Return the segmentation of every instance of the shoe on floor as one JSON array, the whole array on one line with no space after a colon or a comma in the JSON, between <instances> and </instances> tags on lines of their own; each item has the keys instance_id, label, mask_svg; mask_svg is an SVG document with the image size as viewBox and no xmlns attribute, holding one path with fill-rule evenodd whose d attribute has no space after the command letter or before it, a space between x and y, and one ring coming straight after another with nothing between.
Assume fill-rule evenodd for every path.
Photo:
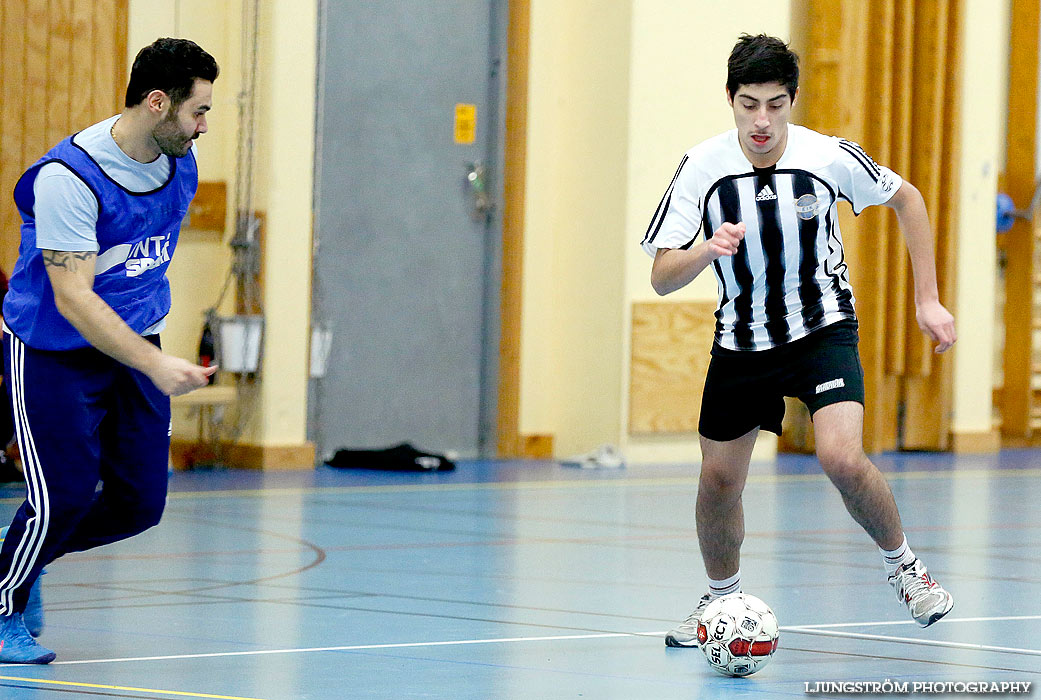
<instances>
[{"instance_id":1,"label":"shoe on floor","mask_svg":"<svg viewBox=\"0 0 1041 700\"><path fill-rule=\"evenodd\" d=\"M8 616L0 616L0 663L39 664L48 664L56 658L56 654L50 650L37 643L26 628L21 614L16 613Z\"/></svg>"},{"instance_id":2,"label":"shoe on floor","mask_svg":"<svg viewBox=\"0 0 1041 700\"><path fill-rule=\"evenodd\" d=\"M952 609L954 604L953 597L930 576L926 567L916 558L912 563L902 565L888 580L896 591L899 600L907 606L913 619L922 627L927 627L940 619Z\"/></svg>"},{"instance_id":3,"label":"shoe on floor","mask_svg":"<svg viewBox=\"0 0 1041 700\"><path fill-rule=\"evenodd\" d=\"M624 457L619 453L615 447L609 444L605 444L588 453L572 457L561 461L562 466L590 469L619 469L625 467Z\"/></svg>"},{"instance_id":4,"label":"shoe on floor","mask_svg":"<svg viewBox=\"0 0 1041 700\"><path fill-rule=\"evenodd\" d=\"M670 647L693 648L698 647L697 628L703 612L707 605L718 597L706 592L702 597L693 612L675 628L669 631L665 638L665 644Z\"/></svg>"},{"instance_id":5,"label":"shoe on floor","mask_svg":"<svg viewBox=\"0 0 1041 700\"><path fill-rule=\"evenodd\" d=\"M31 587L26 607L23 616L25 626L32 637L36 638L40 636L44 627L44 613L42 601L42 590L41 585L42 575L46 572L41 572Z\"/></svg>"},{"instance_id":6,"label":"shoe on floor","mask_svg":"<svg viewBox=\"0 0 1041 700\"><path fill-rule=\"evenodd\" d=\"M42 632L44 625L44 614L42 602L42 592L41 583L42 575L47 572L43 571L37 578L30 590L29 596L26 608L23 614L24 624L32 637L39 637ZM5 526L0 529L0 543L1 545L6 536L9 526Z\"/></svg>"}]
</instances>

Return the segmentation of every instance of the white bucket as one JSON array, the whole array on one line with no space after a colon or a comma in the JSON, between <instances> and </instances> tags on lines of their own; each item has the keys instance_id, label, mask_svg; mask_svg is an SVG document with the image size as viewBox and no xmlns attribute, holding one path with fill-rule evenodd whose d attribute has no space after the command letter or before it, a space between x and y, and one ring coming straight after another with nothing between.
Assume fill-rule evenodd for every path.
<instances>
[{"instance_id":1,"label":"white bucket","mask_svg":"<svg viewBox=\"0 0 1041 700\"><path fill-rule=\"evenodd\" d=\"M253 373L257 371L260 361L261 346L263 335L263 317L256 315L238 315L218 319L219 337L217 348L217 361L222 371L237 373Z\"/></svg>"}]
</instances>

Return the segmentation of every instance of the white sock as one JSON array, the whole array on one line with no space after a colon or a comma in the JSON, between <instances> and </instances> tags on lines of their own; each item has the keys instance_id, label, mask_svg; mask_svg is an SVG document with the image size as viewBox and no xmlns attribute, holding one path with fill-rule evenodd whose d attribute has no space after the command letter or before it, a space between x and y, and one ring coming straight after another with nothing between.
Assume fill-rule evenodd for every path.
<instances>
[{"instance_id":1,"label":"white sock","mask_svg":"<svg viewBox=\"0 0 1041 700\"><path fill-rule=\"evenodd\" d=\"M738 572L732 576L722 580L709 579L709 593L714 596L721 596L741 592L741 573L739 569Z\"/></svg>"},{"instance_id":2,"label":"white sock","mask_svg":"<svg viewBox=\"0 0 1041 700\"><path fill-rule=\"evenodd\" d=\"M912 563L916 558L909 547L905 536L900 546L894 550L886 550L880 547L879 550L882 556L887 575L891 576L904 564Z\"/></svg>"}]
</instances>

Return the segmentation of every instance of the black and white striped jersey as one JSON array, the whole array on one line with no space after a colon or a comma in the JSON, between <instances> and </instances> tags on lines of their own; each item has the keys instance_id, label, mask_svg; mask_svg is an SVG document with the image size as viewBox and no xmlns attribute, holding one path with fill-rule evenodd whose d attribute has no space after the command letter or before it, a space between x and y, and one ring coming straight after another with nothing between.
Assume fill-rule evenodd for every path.
<instances>
[{"instance_id":1,"label":"black and white striped jersey","mask_svg":"<svg viewBox=\"0 0 1041 700\"><path fill-rule=\"evenodd\" d=\"M653 257L658 249L688 249L703 230L707 239L724 222L745 222L746 235L735 256L723 256L713 263L718 286L715 341L725 349L754 351L767 349L793 341L829 324L856 317L836 211L839 199L849 201L857 215L866 207L887 202L903 183L899 175L875 163L858 144L790 124L785 152L773 168L754 169L740 148L736 129L703 142L685 154L642 240L643 249Z\"/></svg>"}]
</instances>

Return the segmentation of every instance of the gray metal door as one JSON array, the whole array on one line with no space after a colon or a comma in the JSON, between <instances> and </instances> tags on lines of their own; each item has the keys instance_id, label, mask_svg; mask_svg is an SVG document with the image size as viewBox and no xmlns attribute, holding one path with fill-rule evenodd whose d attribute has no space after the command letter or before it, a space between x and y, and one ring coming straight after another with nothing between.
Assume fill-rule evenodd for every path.
<instances>
[{"instance_id":1,"label":"gray metal door","mask_svg":"<svg viewBox=\"0 0 1041 700\"><path fill-rule=\"evenodd\" d=\"M458 452L462 456L488 455L494 444L501 244L500 189L506 0L326 0L319 57L318 157L316 176L315 322L333 331L325 376L312 382L309 431L322 456L339 447L382 447L407 440L421 449ZM476 112L476 130L467 134L470 105ZM481 212L481 185L492 205ZM474 164L483 169L469 179Z\"/></svg>"}]
</instances>

